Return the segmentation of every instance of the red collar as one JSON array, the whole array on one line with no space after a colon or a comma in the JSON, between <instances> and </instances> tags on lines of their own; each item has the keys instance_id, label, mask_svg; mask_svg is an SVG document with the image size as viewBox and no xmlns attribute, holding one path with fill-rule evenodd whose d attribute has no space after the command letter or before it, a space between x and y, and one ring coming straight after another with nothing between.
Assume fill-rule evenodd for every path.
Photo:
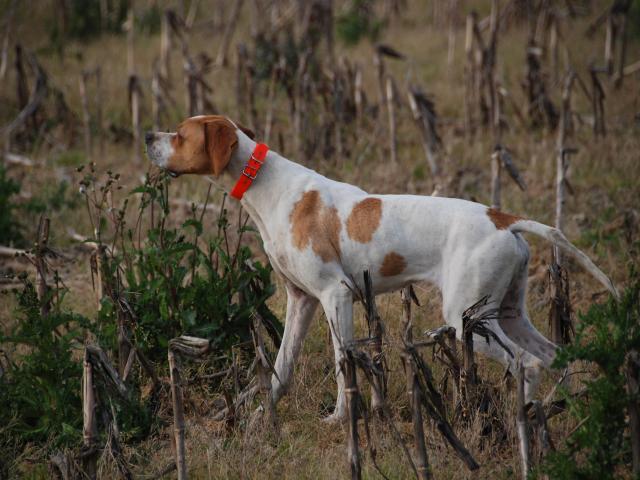
<instances>
[{"instance_id":1,"label":"red collar","mask_svg":"<svg viewBox=\"0 0 640 480\"><path fill-rule=\"evenodd\" d=\"M244 168L240 177L229 195L239 200L242 199L243 195L250 187L256 178L259 171L265 161L269 148L266 144L258 143Z\"/></svg>"}]
</instances>

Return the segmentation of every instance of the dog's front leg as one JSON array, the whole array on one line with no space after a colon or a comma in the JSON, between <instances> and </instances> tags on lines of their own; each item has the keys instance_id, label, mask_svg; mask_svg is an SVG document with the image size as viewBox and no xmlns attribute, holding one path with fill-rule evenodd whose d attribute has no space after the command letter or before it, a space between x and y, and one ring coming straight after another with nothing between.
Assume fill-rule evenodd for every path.
<instances>
[{"instance_id":1,"label":"dog's front leg","mask_svg":"<svg viewBox=\"0 0 640 480\"><path fill-rule=\"evenodd\" d=\"M343 357L342 347L350 344L353 339L354 332L353 321L353 297L351 292L345 285L341 285L324 293L320 299L331 329L334 352L336 375L338 390L335 409L333 413L324 420L328 422L338 422L346 419L347 412L346 407L345 386L344 377L340 367L340 363Z\"/></svg>"},{"instance_id":2,"label":"dog's front leg","mask_svg":"<svg viewBox=\"0 0 640 480\"><path fill-rule=\"evenodd\" d=\"M299 289L287 281L285 283L287 294L287 308L284 331L281 345L278 352L275 364L275 371L277 375L272 375L272 397L275 403L283 396L291 381L295 363L300 353L314 313L318 304L318 300Z\"/></svg>"}]
</instances>

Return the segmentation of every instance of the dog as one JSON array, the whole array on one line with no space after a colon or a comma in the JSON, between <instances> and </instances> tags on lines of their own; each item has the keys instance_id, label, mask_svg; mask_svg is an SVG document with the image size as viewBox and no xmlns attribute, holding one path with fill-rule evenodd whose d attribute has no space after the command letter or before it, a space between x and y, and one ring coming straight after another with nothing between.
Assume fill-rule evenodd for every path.
<instances>
[{"instance_id":1,"label":"dog","mask_svg":"<svg viewBox=\"0 0 640 480\"><path fill-rule=\"evenodd\" d=\"M223 116L188 117L173 133L147 132L145 138L148 159L173 176L188 174L211 176L226 191L239 200L258 228L271 266L284 280L287 296L287 308L284 332L272 380L272 395L275 403L282 397L291 381L294 368L315 311L320 303L331 326L338 390L335 409L327 421L344 420L346 412L344 379L339 368L342 353L341 346L351 341L354 335L353 318L354 288L362 289L362 271L370 270L375 294L397 290L417 282L428 282L438 286L442 295L444 320L462 337L462 312L487 294L499 308L499 318L489 321L488 326L511 352L496 343L475 337L474 349L502 363L513 372L518 357L525 369L525 397L532 400L542 369L551 367L557 347L537 330L528 319L525 303L529 254L528 246L521 233L529 233L542 237L574 258L616 297L617 293L611 281L586 255L571 244L559 230L531 220L501 212L478 203L459 199L411 195L373 195L352 185L331 180L255 142L253 133Z\"/></svg>"}]
</instances>

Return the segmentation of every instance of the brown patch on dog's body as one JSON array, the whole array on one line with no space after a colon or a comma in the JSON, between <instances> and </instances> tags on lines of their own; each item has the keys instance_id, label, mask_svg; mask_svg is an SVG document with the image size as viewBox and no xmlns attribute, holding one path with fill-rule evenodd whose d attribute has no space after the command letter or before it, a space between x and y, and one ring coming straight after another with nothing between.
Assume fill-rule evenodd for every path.
<instances>
[{"instance_id":1,"label":"brown patch on dog's body","mask_svg":"<svg viewBox=\"0 0 640 480\"><path fill-rule=\"evenodd\" d=\"M324 204L317 190L311 190L304 193L301 199L296 202L290 215L290 220L293 246L299 250L305 250L311 243L312 251L326 263L339 260L341 255L339 234L341 229L341 224L336 208Z\"/></svg>"},{"instance_id":2,"label":"brown patch on dog's body","mask_svg":"<svg viewBox=\"0 0 640 480\"><path fill-rule=\"evenodd\" d=\"M374 233L379 226L382 214L382 201L378 198L367 198L355 204L346 222L347 234L353 240L362 243L366 243L370 242Z\"/></svg>"},{"instance_id":3,"label":"brown patch on dog's body","mask_svg":"<svg viewBox=\"0 0 640 480\"><path fill-rule=\"evenodd\" d=\"M502 230L506 229L511 225L524 218L517 216L502 212L493 208L487 208L487 215L492 222L498 230Z\"/></svg>"},{"instance_id":4,"label":"brown patch on dog's body","mask_svg":"<svg viewBox=\"0 0 640 480\"><path fill-rule=\"evenodd\" d=\"M381 275L385 277L399 275L406 269L407 265L405 258L401 255L395 252L389 252L384 258L379 271Z\"/></svg>"}]
</instances>

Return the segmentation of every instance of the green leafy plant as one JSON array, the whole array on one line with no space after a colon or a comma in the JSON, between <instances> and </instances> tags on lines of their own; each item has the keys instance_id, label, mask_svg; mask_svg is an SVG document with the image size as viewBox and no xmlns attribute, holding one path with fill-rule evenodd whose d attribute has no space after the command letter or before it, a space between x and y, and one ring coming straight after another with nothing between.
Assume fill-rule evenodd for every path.
<instances>
[{"instance_id":1,"label":"green leafy plant","mask_svg":"<svg viewBox=\"0 0 640 480\"><path fill-rule=\"evenodd\" d=\"M597 376L584 382L587 393L579 398L566 396L569 411L578 423L566 440L563 448L550 454L540 470L555 479L613 479L630 470L631 455L627 422L627 409L630 399L626 389L625 366L628 353L640 349L640 278L637 273L632 272L630 285L625 291L620 302L610 299L605 305L593 305L582 318L577 329L575 343L562 347L554 364L558 368L565 368L572 362L580 360L597 366Z\"/></svg>"},{"instance_id":2,"label":"green leafy plant","mask_svg":"<svg viewBox=\"0 0 640 480\"><path fill-rule=\"evenodd\" d=\"M250 230L244 221L238 224L238 242L231 246L227 233L229 225L224 204L217 222L217 235L204 240L204 214L193 207L190 217L178 227L169 228L169 178L163 175L147 179L145 184L133 190L131 195L141 195L135 228L128 228L125 222L128 200L121 209L113 209L103 198L108 198L107 192L116 186L118 179L111 173L104 185L96 190L94 173L90 173L83 181L83 188L89 200L89 213L96 228L96 241L101 242L106 230L104 219L111 219L113 243L118 243L120 251L107 257L106 275L114 279L115 296L103 300L101 320L98 324L101 343L115 348L114 320L117 315L116 298L127 303L131 320L130 328L135 342L151 360L164 361L169 340L183 334L211 339L213 349L224 355L233 345L250 339L250 326L254 310L265 320L277 344L282 327L265 303L275 290L270 278L271 268L251 260L252 255L249 248L241 243L243 234ZM150 218L151 225L145 233L146 241L139 241L142 218Z\"/></svg>"},{"instance_id":3,"label":"green leafy plant","mask_svg":"<svg viewBox=\"0 0 640 480\"><path fill-rule=\"evenodd\" d=\"M373 2L370 0L353 0L345 12L337 17L336 22L336 32L338 37L347 45L356 45L362 38L367 37L375 41L379 36L383 27L383 22L376 18L373 12Z\"/></svg>"},{"instance_id":4,"label":"green leafy plant","mask_svg":"<svg viewBox=\"0 0 640 480\"><path fill-rule=\"evenodd\" d=\"M39 444L47 443L54 447L70 445L79 441L82 422L80 393L81 365L74 356L82 345L83 331L89 324L88 319L72 312L64 310L61 306L66 290L60 286L49 293L53 308L45 315L41 310L42 303L37 297L35 286L23 275L24 288L17 295L16 322L6 335L0 334L0 344L4 350L11 347L11 351L4 351L4 374L0 381L0 423L9 429L2 434L14 435L16 445L31 442Z\"/></svg>"},{"instance_id":5,"label":"green leafy plant","mask_svg":"<svg viewBox=\"0 0 640 480\"><path fill-rule=\"evenodd\" d=\"M230 226L224 206L217 220L215 236L204 239L206 205L200 212L194 207L186 220L170 228L169 179L162 175L151 178L130 193L118 208L119 175L109 172L103 178L91 164L80 183L98 247L93 261L101 264L100 272L105 293L95 320L62 308L64 299L69 292L57 275L45 298L39 299L33 284L23 275L24 288L18 292L15 320L4 333L0 332L0 476L7 472L15 457L28 443L39 447L43 454L52 450L80 445L82 422L81 388L82 368L82 351L85 342L100 345L113 360L119 357L121 326L124 321L129 343L158 369L164 369L169 339L185 334L208 338L218 359L224 358L235 344L249 344L251 323L255 312L260 315L276 344L283 327L265 304L274 291L270 268L253 261L250 249L241 243L242 235L251 229L239 220L237 242L231 242L228 233ZM140 369L128 375L126 395L111 395L108 385L96 379L97 396L115 415L122 441L132 442L146 438L161 421L156 414L159 390L143 394L143 386L149 382ZM132 228L127 223L127 210L137 197L139 204Z\"/></svg>"}]
</instances>

